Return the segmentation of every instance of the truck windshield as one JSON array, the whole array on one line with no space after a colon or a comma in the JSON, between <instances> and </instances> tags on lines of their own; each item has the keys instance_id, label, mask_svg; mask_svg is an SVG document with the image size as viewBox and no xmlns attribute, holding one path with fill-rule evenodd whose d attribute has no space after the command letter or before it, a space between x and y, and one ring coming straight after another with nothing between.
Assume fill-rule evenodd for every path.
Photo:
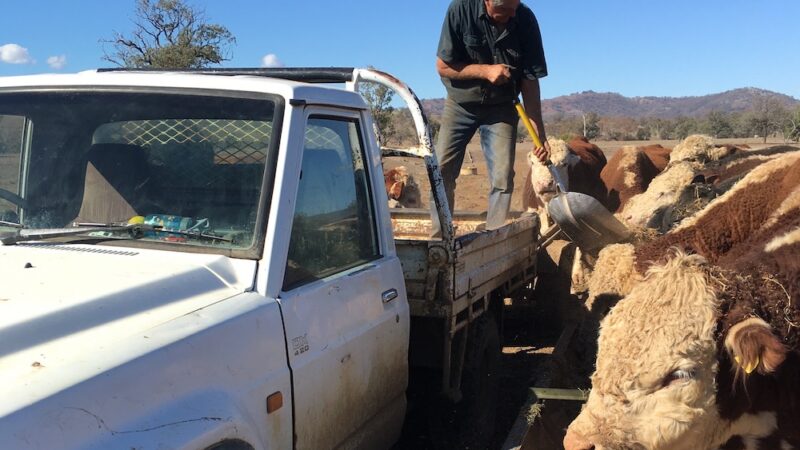
<instances>
[{"instance_id":1,"label":"truck windshield","mask_svg":"<svg viewBox=\"0 0 800 450\"><path fill-rule=\"evenodd\" d=\"M127 233L99 232L89 224L120 225L139 223L151 226L136 240L154 245L201 246L226 252L253 249L257 244L266 219L259 216L259 205L269 200L263 194L272 191L265 181L265 174L273 174L277 140L273 133L276 116L280 113L280 101L264 94L233 94L217 95L213 92L145 92L128 89L117 92L104 88L62 91L14 92L0 93L0 232L52 228L87 227L86 240L130 239Z\"/></svg>"}]
</instances>

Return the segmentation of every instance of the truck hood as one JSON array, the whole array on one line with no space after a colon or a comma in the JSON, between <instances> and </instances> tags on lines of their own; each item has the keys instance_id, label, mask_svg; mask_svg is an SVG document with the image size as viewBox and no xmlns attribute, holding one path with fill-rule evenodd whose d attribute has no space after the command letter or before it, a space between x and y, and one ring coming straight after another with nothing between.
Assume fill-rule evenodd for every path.
<instances>
[{"instance_id":1,"label":"truck hood","mask_svg":"<svg viewBox=\"0 0 800 450\"><path fill-rule=\"evenodd\" d=\"M170 321L250 289L255 276L256 262L215 255L193 254L103 246L47 244L32 243L0 247L0 399L0 417L101 373L165 344L164 334L168 334L177 340L181 334L169 329ZM132 349L131 342L134 337L137 344ZM117 349L127 348L123 355Z\"/></svg>"}]
</instances>

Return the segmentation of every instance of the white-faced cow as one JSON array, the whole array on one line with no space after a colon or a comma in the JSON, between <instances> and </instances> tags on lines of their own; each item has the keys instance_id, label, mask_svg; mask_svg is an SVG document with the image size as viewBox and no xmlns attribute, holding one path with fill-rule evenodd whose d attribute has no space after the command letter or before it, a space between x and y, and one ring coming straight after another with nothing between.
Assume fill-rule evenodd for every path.
<instances>
[{"instance_id":1,"label":"white-faced cow","mask_svg":"<svg viewBox=\"0 0 800 450\"><path fill-rule=\"evenodd\" d=\"M775 227L792 217L793 211L800 211L800 151L782 153L752 169L732 188L709 204L701 211L683 221L678 227L663 235L642 236L637 246L629 243L610 246L600 251L597 263L589 281L589 300L602 296L617 298L627 295L635 283L654 262L662 261L672 247L701 255L714 264L724 259L735 260L748 245L768 239L776 233Z\"/></svg>"},{"instance_id":2,"label":"white-faced cow","mask_svg":"<svg viewBox=\"0 0 800 450\"><path fill-rule=\"evenodd\" d=\"M645 262L655 262L644 279L631 279L632 288L619 284L618 288L629 289L602 322L590 397L579 417L571 424L564 442L567 450L608 449L800 449L800 246L800 154L787 154L752 171L742 182L681 228L639 247L631 255L628 273L643 273ZM671 253L663 251L666 245L682 249ZM673 255L665 260L663 254Z\"/></svg>"},{"instance_id":3,"label":"white-faced cow","mask_svg":"<svg viewBox=\"0 0 800 450\"><path fill-rule=\"evenodd\" d=\"M672 216L665 213L681 204L693 201L697 196L697 192L692 185L698 181L698 176L709 162L720 160L736 150L732 147L717 147L709 136L692 135L676 145L669 154L669 163L658 175L651 179L645 191L628 197L627 203L621 205L619 216L628 226L653 228L665 232L673 225L664 218Z\"/></svg>"},{"instance_id":4,"label":"white-faced cow","mask_svg":"<svg viewBox=\"0 0 800 450\"><path fill-rule=\"evenodd\" d=\"M594 197L603 203L605 196L605 189L600 179L600 173L607 162L604 154L600 148L581 137L576 137L567 142L555 138L548 139L551 150L550 161L569 191L583 193ZM543 209L556 193L556 183L549 169L538 160L533 154L529 153L530 168L525 178L523 189L523 209L530 212Z\"/></svg>"},{"instance_id":5,"label":"white-faced cow","mask_svg":"<svg viewBox=\"0 0 800 450\"><path fill-rule=\"evenodd\" d=\"M665 264L651 268L646 278L615 306L602 323L591 393L585 408L569 428L564 443L566 450L613 449L781 449L800 448L800 344L800 259L800 233L799 228L774 239L738 267L722 268L706 264L704 258L679 252Z\"/></svg>"}]
</instances>

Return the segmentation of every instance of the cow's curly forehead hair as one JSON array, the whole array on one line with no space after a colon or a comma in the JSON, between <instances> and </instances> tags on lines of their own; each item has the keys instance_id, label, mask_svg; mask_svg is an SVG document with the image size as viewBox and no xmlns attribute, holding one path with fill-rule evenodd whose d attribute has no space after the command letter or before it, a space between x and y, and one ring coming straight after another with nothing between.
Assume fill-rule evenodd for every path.
<instances>
[{"instance_id":1,"label":"cow's curly forehead hair","mask_svg":"<svg viewBox=\"0 0 800 450\"><path fill-rule=\"evenodd\" d=\"M613 309L601 324L595 373L592 377L592 391L584 409L570 427L571 431L607 448L621 449L640 448L664 449L711 448L707 445L687 446L687 440L704 441L710 440L719 418L714 407L714 375L717 369L714 333L719 307L713 285L708 280L708 263L704 258L673 249L668 260L649 269L646 276ZM687 381L676 381L675 372L683 372Z\"/></svg>"},{"instance_id":2,"label":"cow's curly forehead hair","mask_svg":"<svg viewBox=\"0 0 800 450\"><path fill-rule=\"evenodd\" d=\"M675 250L673 256L666 263L651 267L648 271L646 279L639 283L626 298L620 301L601 325L597 366L593 384L602 392L619 395L631 388L630 383L649 382L659 383L658 379L649 380L650 376L669 373L675 359L686 358L685 352L693 353L699 350L692 342L705 342L711 346L712 353L704 355L704 359L713 356L713 335L716 326L717 304L713 288L708 281L705 258L695 255L689 255ZM681 345L675 346L675 342L685 343Z\"/></svg>"}]
</instances>

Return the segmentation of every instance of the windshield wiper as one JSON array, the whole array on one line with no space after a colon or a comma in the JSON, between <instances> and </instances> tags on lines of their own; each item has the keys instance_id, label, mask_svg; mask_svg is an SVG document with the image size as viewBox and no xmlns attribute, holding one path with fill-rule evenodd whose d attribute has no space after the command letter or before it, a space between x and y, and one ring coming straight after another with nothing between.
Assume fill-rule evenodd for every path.
<instances>
[{"instance_id":1,"label":"windshield wiper","mask_svg":"<svg viewBox=\"0 0 800 450\"><path fill-rule=\"evenodd\" d=\"M3 220L0 220L0 226L6 226L20 229L25 227L21 224L20 223L7 221Z\"/></svg>"},{"instance_id":2,"label":"windshield wiper","mask_svg":"<svg viewBox=\"0 0 800 450\"><path fill-rule=\"evenodd\" d=\"M232 243L233 239L228 238L200 231L182 230L177 230L169 228L165 228L161 225L135 224L140 226L151 227L143 230L144 231L157 231L161 233L164 233L203 239ZM115 231L108 229L120 226L133 226L133 224L111 223L113 224L73 222L72 226L77 227L101 228L101 231ZM131 236L135 239L142 237L143 236Z\"/></svg>"},{"instance_id":3,"label":"windshield wiper","mask_svg":"<svg viewBox=\"0 0 800 450\"><path fill-rule=\"evenodd\" d=\"M81 227L42 229L19 229L13 233L0 236L0 242L4 245L13 245L20 242L49 239L72 236L95 232L128 232L131 238L137 239L143 236L145 231L159 231L162 227L143 224L127 224L125 225L106 225L86 227Z\"/></svg>"},{"instance_id":4,"label":"windshield wiper","mask_svg":"<svg viewBox=\"0 0 800 450\"><path fill-rule=\"evenodd\" d=\"M168 229L164 229L162 225L138 224L73 223L73 227L66 228L40 229L31 230L27 229L19 229L13 233L0 236L0 242L4 245L13 245L20 242L50 239L81 235L96 232L127 232L130 239L139 239L145 236L145 232L157 232L225 242L233 242L230 238L199 232L191 232Z\"/></svg>"}]
</instances>

